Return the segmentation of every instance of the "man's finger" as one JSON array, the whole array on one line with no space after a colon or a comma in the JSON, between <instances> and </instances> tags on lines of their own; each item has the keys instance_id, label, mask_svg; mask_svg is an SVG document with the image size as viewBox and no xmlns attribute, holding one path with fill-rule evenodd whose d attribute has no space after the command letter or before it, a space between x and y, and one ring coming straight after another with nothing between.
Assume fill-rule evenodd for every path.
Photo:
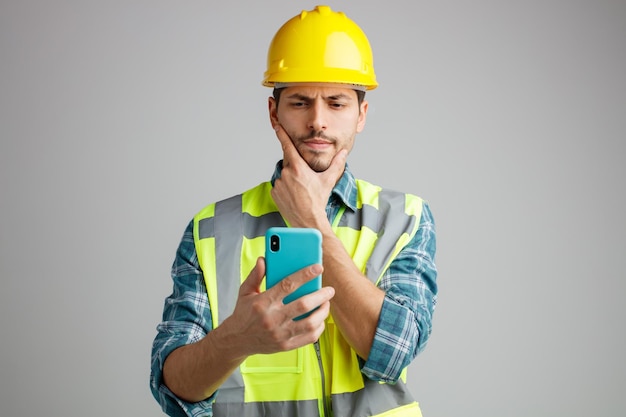
<instances>
[{"instance_id":1,"label":"man's finger","mask_svg":"<svg viewBox=\"0 0 626 417\"><path fill-rule=\"evenodd\" d=\"M320 264L313 264L298 271L283 279L275 286L268 290L274 292L278 298L282 299L295 291L304 284L322 273L323 269Z\"/></svg>"},{"instance_id":2,"label":"man's finger","mask_svg":"<svg viewBox=\"0 0 626 417\"><path fill-rule=\"evenodd\" d=\"M241 294L246 294L254 292L260 293L261 283L265 275L265 261L264 257L259 257L256 262L255 266L240 287L239 292Z\"/></svg>"},{"instance_id":3,"label":"man's finger","mask_svg":"<svg viewBox=\"0 0 626 417\"><path fill-rule=\"evenodd\" d=\"M329 167L324 173L324 175L328 175L334 181L343 174L345 167L348 151L343 149L337 153L333 158Z\"/></svg>"},{"instance_id":4,"label":"man's finger","mask_svg":"<svg viewBox=\"0 0 626 417\"><path fill-rule=\"evenodd\" d=\"M302 159L291 139L287 133L280 124L277 124L275 128L276 134L278 139L281 144L284 156L283 160L283 164L286 165L290 164Z\"/></svg>"}]
</instances>

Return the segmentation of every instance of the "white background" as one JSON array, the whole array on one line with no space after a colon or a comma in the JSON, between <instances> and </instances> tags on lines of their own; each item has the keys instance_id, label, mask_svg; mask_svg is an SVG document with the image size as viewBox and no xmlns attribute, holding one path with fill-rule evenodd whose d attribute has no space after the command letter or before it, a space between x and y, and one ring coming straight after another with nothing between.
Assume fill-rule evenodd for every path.
<instances>
[{"instance_id":1,"label":"white background","mask_svg":"<svg viewBox=\"0 0 626 417\"><path fill-rule=\"evenodd\" d=\"M392 1L335 1L331 6L348 14L370 36L380 88L368 94L371 111L348 162L357 176L386 187L417 194L430 202L437 224L440 297L434 319L434 332L426 351L411 364L409 381L426 417L463 416L625 416L626 363L624 359L626 191L626 2L617 0L441 1ZM186 223L203 206L268 180L281 151L268 122L266 100L271 91L260 85L269 41L283 21L316 4L293 1L76 1L0 1L0 416L160 416L160 409L149 390L150 349L165 298L171 290L169 270Z\"/></svg>"}]
</instances>

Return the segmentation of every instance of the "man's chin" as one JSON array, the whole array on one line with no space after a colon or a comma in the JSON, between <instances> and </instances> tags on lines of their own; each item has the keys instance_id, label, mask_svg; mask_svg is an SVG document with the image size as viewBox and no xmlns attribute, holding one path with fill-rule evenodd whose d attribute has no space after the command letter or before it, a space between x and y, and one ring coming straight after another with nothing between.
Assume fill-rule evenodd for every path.
<instances>
[{"instance_id":1,"label":"man's chin","mask_svg":"<svg viewBox=\"0 0 626 417\"><path fill-rule=\"evenodd\" d=\"M312 170L316 172L323 172L327 170L330 166L330 161L320 158L311 158L307 160L307 163Z\"/></svg>"}]
</instances>

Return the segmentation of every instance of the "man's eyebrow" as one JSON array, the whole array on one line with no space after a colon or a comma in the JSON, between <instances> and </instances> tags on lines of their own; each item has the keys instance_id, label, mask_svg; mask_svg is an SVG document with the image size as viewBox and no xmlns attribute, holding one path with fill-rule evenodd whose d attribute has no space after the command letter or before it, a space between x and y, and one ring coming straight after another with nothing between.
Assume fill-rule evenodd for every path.
<instances>
[{"instance_id":1,"label":"man's eyebrow","mask_svg":"<svg viewBox=\"0 0 626 417\"><path fill-rule=\"evenodd\" d=\"M336 100L345 99L350 100L352 97L349 95L344 93L340 93L338 94L337 94L326 97L326 99L331 100Z\"/></svg>"},{"instance_id":2,"label":"man's eyebrow","mask_svg":"<svg viewBox=\"0 0 626 417\"><path fill-rule=\"evenodd\" d=\"M294 93L292 94L287 96L286 98L288 99L292 99L306 101L310 101L314 99L313 97L308 96L301 93ZM339 94L335 94L328 96L321 97L325 100L330 100L351 99L351 98L348 94L342 93L337 93Z\"/></svg>"},{"instance_id":3,"label":"man's eyebrow","mask_svg":"<svg viewBox=\"0 0 626 417\"><path fill-rule=\"evenodd\" d=\"M312 100L312 98L300 93L295 93L285 97L288 99L294 99L299 100L308 101Z\"/></svg>"}]
</instances>

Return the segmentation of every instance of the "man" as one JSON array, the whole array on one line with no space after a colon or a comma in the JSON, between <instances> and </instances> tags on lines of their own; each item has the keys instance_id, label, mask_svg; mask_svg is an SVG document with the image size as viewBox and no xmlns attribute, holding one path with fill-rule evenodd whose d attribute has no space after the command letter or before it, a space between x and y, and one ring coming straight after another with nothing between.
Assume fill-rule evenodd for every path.
<instances>
[{"instance_id":1,"label":"man","mask_svg":"<svg viewBox=\"0 0 626 417\"><path fill-rule=\"evenodd\" d=\"M358 26L344 15L323 5L290 19L278 30L270 46L264 84L275 89L268 101L269 117L283 150L284 159L277 164L272 180L231 198L207 206L193 218L183 236L172 270L174 292L166 299L163 318L153 345L151 389L165 412L173 416L421 416L420 408L405 386L406 367L424 347L431 331L431 320L436 300L435 237L434 225L428 205L418 197L383 189L353 177L345 161L366 121L368 104L363 95L377 86L369 42ZM318 228L323 238L323 265L313 265L298 271L264 292L264 233L270 226ZM323 271L323 289L284 305L283 298ZM302 320L293 319L319 307Z\"/></svg>"}]
</instances>

